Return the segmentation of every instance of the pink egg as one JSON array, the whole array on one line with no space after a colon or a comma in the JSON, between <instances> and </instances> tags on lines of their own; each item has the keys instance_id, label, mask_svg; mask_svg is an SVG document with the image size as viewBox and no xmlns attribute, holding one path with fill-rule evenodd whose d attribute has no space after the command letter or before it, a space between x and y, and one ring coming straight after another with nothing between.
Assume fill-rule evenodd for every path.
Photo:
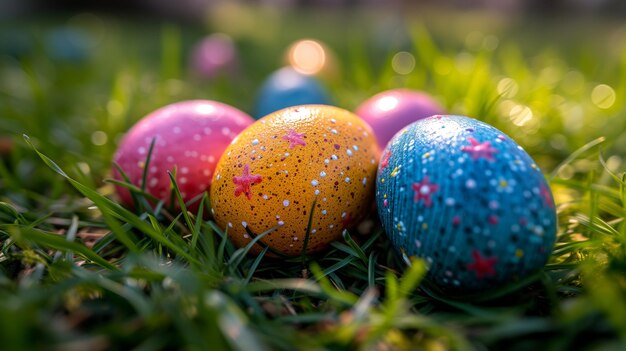
<instances>
[{"instance_id":1,"label":"pink egg","mask_svg":"<svg viewBox=\"0 0 626 351\"><path fill-rule=\"evenodd\" d=\"M177 167L176 179L183 198L187 202L209 189L214 169L224 150L241 131L254 122L252 118L243 112L231 106L219 102L204 100L194 100L175 103L158 109L142 119L129 130L122 140L113 158L134 185L140 187L144 171L147 166L147 175L145 186L147 192L169 204L170 198L170 179L167 172ZM131 193L125 188L117 185L116 189L123 203L132 207ZM150 162L146 165L147 157L153 140L155 141ZM115 179L123 180L120 174L114 166L113 174ZM189 209L197 209L197 204Z\"/></svg>"},{"instance_id":2,"label":"pink egg","mask_svg":"<svg viewBox=\"0 0 626 351\"><path fill-rule=\"evenodd\" d=\"M427 94L422 92L405 89L395 89L382 92L375 95L364 102L357 108L356 113L369 124L373 129L380 147L384 149L389 140L401 129L415 121L434 115L446 113L443 107L433 98Z\"/></svg>"},{"instance_id":3,"label":"pink egg","mask_svg":"<svg viewBox=\"0 0 626 351\"><path fill-rule=\"evenodd\" d=\"M231 38L224 34L217 33L206 37L197 44L193 49L191 56L191 67L195 74L206 79L210 79L220 74L236 72L237 64L237 50Z\"/></svg>"}]
</instances>

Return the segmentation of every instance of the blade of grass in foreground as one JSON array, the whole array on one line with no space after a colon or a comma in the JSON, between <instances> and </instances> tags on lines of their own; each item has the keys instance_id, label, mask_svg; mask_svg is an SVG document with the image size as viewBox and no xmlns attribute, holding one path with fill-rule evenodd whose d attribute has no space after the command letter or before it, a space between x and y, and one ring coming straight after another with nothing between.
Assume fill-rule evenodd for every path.
<instances>
[{"instance_id":1,"label":"blade of grass in foreground","mask_svg":"<svg viewBox=\"0 0 626 351\"><path fill-rule=\"evenodd\" d=\"M18 226L10 225L7 230L14 238L22 238L35 243L57 250L68 252L75 252L84 258L110 270L117 270L119 269L85 246L81 244L72 241L68 241L65 237L52 233L43 232L43 231L26 226Z\"/></svg>"},{"instance_id":2,"label":"blade of grass in foreground","mask_svg":"<svg viewBox=\"0 0 626 351\"><path fill-rule=\"evenodd\" d=\"M67 175L57 164L45 155L40 152L31 142L29 136L23 135L26 141L44 162L47 165L57 173L65 178L80 192L92 201L101 211L105 220L119 241L132 251L138 252L139 249L129 235L112 217L116 217L130 224L154 240L169 248L175 253L188 261L197 265L202 264L196 259L179 246L173 243L150 225L123 207L95 191L83 185Z\"/></svg>"}]
</instances>

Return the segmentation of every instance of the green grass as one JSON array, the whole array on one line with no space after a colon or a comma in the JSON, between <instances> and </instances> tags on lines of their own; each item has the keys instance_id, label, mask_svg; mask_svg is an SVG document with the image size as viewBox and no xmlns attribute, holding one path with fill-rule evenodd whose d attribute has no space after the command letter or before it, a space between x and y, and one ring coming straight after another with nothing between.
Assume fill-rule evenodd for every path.
<instances>
[{"instance_id":1,"label":"green grass","mask_svg":"<svg viewBox=\"0 0 626 351\"><path fill-rule=\"evenodd\" d=\"M623 152L626 148L626 50L623 25L611 19L502 18L485 14L430 13L408 20L404 40L388 39L376 44L375 31L389 14L332 15L321 18L314 13L297 13L280 17L268 11L253 15L244 12L240 26L213 19L209 29L232 33L242 52L241 76L209 82L197 81L186 70L187 49L208 29L197 26L128 21L104 17L94 22L80 16L70 20L99 39L94 57L81 65L55 64L43 56L42 41L48 30L65 21L65 17L1 25L0 31L22 30L35 40L34 52L18 60L0 54L0 137L11 139L13 147L0 158L0 346L8 351L45 349L224 350L391 350L501 350L618 350L626 348L626 188ZM407 264L392 251L376 219L370 236L348 231L329 251L318 256L281 259L245 255L249 247L236 249L223 231L203 215L209 210L206 196L198 213L177 213L160 203L152 207L141 187L133 188L137 210L131 211L118 204L110 178L112 152L120 135L142 116L166 103L193 98L216 99L250 111L260 80L281 64L283 48L302 36L324 40L336 51L340 76L325 80L338 104L350 110L372 93L397 86L428 90L453 112L489 121L522 144L544 170L555 194L559 219L558 240L549 264L535 275L479 296L452 297L440 294L422 281L426 270L421 260ZM393 73L390 63L394 52L400 49L414 53L416 69L406 77ZM615 94L614 101L598 87L606 83ZM176 185L172 195L181 201Z\"/></svg>"}]
</instances>

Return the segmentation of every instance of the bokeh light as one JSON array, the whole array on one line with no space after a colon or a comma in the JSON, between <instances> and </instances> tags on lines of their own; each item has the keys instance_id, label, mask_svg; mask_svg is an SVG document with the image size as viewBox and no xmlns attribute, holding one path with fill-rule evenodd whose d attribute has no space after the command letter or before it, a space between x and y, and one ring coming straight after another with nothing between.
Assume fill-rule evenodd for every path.
<instances>
[{"instance_id":1,"label":"bokeh light","mask_svg":"<svg viewBox=\"0 0 626 351\"><path fill-rule=\"evenodd\" d=\"M305 40L301 40L291 45L288 51L288 62L295 70L303 74L313 75L319 73L325 66L327 62L327 54L325 49L322 44L314 40L306 39Z\"/></svg>"},{"instance_id":2,"label":"bokeh light","mask_svg":"<svg viewBox=\"0 0 626 351\"><path fill-rule=\"evenodd\" d=\"M614 90L611 86L604 84L599 84L592 90L591 97L592 103L598 107L602 109L608 109L612 107L615 102L616 98L616 94Z\"/></svg>"},{"instance_id":3,"label":"bokeh light","mask_svg":"<svg viewBox=\"0 0 626 351\"><path fill-rule=\"evenodd\" d=\"M415 58L412 54L408 52L403 51L395 54L392 59L392 69L397 73L402 75L406 75L411 73L415 68L416 62Z\"/></svg>"}]
</instances>

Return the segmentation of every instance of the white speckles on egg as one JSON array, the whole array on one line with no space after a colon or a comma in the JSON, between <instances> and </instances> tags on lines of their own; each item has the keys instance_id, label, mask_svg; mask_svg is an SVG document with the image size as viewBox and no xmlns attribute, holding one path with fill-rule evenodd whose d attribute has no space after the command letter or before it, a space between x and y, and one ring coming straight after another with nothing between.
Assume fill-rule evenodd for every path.
<instances>
[{"instance_id":1,"label":"white speckles on egg","mask_svg":"<svg viewBox=\"0 0 626 351\"><path fill-rule=\"evenodd\" d=\"M222 135L226 136L230 135L231 131L230 128L226 127L223 127L221 130Z\"/></svg>"},{"instance_id":2,"label":"white speckles on egg","mask_svg":"<svg viewBox=\"0 0 626 351\"><path fill-rule=\"evenodd\" d=\"M153 188L157 186L159 182L160 181L156 178L151 178L153 179L150 179L149 183L149 187Z\"/></svg>"},{"instance_id":3,"label":"white speckles on egg","mask_svg":"<svg viewBox=\"0 0 626 351\"><path fill-rule=\"evenodd\" d=\"M243 221L241 223L244 228L247 228L248 225L247 222Z\"/></svg>"},{"instance_id":4,"label":"white speckles on egg","mask_svg":"<svg viewBox=\"0 0 626 351\"><path fill-rule=\"evenodd\" d=\"M181 177L179 180L179 183L182 184L186 184L188 181L189 180L185 177Z\"/></svg>"},{"instance_id":5,"label":"white speckles on egg","mask_svg":"<svg viewBox=\"0 0 626 351\"><path fill-rule=\"evenodd\" d=\"M135 185L139 186L142 178L142 174L136 174L131 166L138 162L145 162L149 149L148 145L154 145L151 153L150 176L159 179L158 183L151 182L150 177L147 184L150 194L170 205L170 185L166 178L167 171L177 169L179 174L187 174L186 180L178 181L183 200L188 201L210 188L212 179L205 173L206 165L191 160L210 151L220 155L230 143L230 139L218 138L203 141L203 135L210 131L210 127L229 127L233 131L239 132L246 126L254 122L251 118L233 107L213 101L195 100L175 103L157 110L143 118L125 134L114 157L114 161L121 167ZM115 187L125 204L132 205L133 201L128 188ZM121 175L114 168L113 175L115 179L121 180ZM200 203L190 204L190 210L195 211ZM177 209L178 200L171 204ZM241 127L235 127L238 121ZM207 113L208 109L214 112Z\"/></svg>"},{"instance_id":6,"label":"white speckles on egg","mask_svg":"<svg viewBox=\"0 0 626 351\"><path fill-rule=\"evenodd\" d=\"M425 258L429 264L428 280L443 291L465 294L494 288L520 279L539 270L548 258L555 238L556 216L552 197L543 175L531 169L532 159L510 139L500 138L500 132L482 122L465 117L447 116L427 118L408 126L388 143L383 155L391 154L390 158L381 160L377 177L377 208L383 226L395 249L407 255ZM421 156L422 162L417 157L415 163L408 162L411 158Z\"/></svg>"},{"instance_id":7,"label":"white speckles on egg","mask_svg":"<svg viewBox=\"0 0 626 351\"><path fill-rule=\"evenodd\" d=\"M475 180L470 178L471 179L467 179L465 183L466 188L470 189L474 189L476 186L476 182Z\"/></svg>"},{"instance_id":8,"label":"white speckles on egg","mask_svg":"<svg viewBox=\"0 0 626 351\"><path fill-rule=\"evenodd\" d=\"M348 149L347 148L346 152L348 156L352 156L353 154L352 150Z\"/></svg>"},{"instance_id":9,"label":"white speckles on egg","mask_svg":"<svg viewBox=\"0 0 626 351\"><path fill-rule=\"evenodd\" d=\"M367 184L367 177L366 177L362 179L362 184L365 185Z\"/></svg>"},{"instance_id":10,"label":"white speckles on egg","mask_svg":"<svg viewBox=\"0 0 626 351\"><path fill-rule=\"evenodd\" d=\"M368 210L367 198L373 195L375 165L370 165L369 160L377 157L378 151L374 137L362 138L361 132L370 128L356 116L346 111L330 106L305 107L287 109L268 115L239 135L238 139L232 143L227 151L229 158L221 157L218 168L224 175L220 184L211 188L211 204L216 210L215 220L221 227L227 221L245 220L256 234L269 230L276 220L267 217L268 211L272 216L280 215L285 224L261 239L262 243L281 253L292 256L301 254L306 228L310 228L310 233L317 233L309 238L307 252L321 251L331 241L340 238L343 227L352 228ZM236 246L241 247L250 242L242 239L236 227L229 235ZM251 253L258 253L263 246L255 245ZM352 157L345 157L346 148L351 151ZM340 215L344 212L348 213L339 224ZM373 181L360 182L365 178ZM266 193L269 201L263 200ZM310 217L312 226L307 226ZM354 123L350 128L348 122Z\"/></svg>"},{"instance_id":11,"label":"white speckles on egg","mask_svg":"<svg viewBox=\"0 0 626 351\"><path fill-rule=\"evenodd\" d=\"M284 221L280 220L276 223L280 226L282 226L286 223Z\"/></svg>"},{"instance_id":12,"label":"white speckles on egg","mask_svg":"<svg viewBox=\"0 0 626 351\"><path fill-rule=\"evenodd\" d=\"M212 134L212 129L209 127L205 127L203 130L203 131L205 135L209 135Z\"/></svg>"}]
</instances>

